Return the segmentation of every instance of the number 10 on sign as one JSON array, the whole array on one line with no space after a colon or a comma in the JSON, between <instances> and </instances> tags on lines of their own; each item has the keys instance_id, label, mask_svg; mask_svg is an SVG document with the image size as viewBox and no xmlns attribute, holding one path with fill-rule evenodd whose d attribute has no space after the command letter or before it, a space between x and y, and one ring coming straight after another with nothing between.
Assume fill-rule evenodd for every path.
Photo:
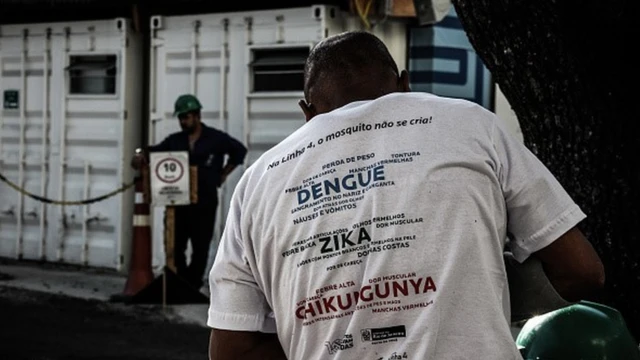
<instances>
[{"instance_id":1,"label":"number 10 on sign","mask_svg":"<svg viewBox=\"0 0 640 360\"><path fill-rule=\"evenodd\" d=\"M190 204L190 189L188 152L159 152L150 154L151 185L152 197L153 206L161 206L184 205Z\"/></svg>"}]
</instances>

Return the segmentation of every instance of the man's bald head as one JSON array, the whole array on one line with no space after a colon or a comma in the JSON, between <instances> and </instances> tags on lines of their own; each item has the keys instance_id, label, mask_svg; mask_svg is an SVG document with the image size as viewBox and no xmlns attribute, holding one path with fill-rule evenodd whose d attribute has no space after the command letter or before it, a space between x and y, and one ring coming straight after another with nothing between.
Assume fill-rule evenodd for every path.
<instances>
[{"instance_id":1,"label":"man's bald head","mask_svg":"<svg viewBox=\"0 0 640 360\"><path fill-rule=\"evenodd\" d=\"M396 64L384 43L373 34L362 31L352 31L343 33L329 37L320 42L313 48L308 57L305 66L305 78L304 91L306 100L314 109L316 114L324 113L358 100L370 100L396 91L408 91L407 77L406 72L400 73Z\"/></svg>"}]
</instances>

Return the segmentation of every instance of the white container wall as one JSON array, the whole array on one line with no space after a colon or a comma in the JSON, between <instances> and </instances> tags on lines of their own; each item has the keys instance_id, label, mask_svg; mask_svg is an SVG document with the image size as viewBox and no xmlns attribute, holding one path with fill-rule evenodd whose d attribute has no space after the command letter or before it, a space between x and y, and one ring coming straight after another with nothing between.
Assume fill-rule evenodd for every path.
<instances>
[{"instance_id":1,"label":"white container wall","mask_svg":"<svg viewBox=\"0 0 640 360\"><path fill-rule=\"evenodd\" d=\"M523 142L523 134L520 127L518 119L515 113L512 109L511 106L497 84L495 84L494 109L495 114L506 124L506 128L511 131L511 132L519 141Z\"/></svg>"},{"instance_id":2,"label":"white container wall","mask_svg":"<svg viewBox=\"0 0 640 360\"><path fill-rule=\"evenodd\" d=\"M360 18L345 13L333 6L311 6L302 8L163 17L157 16L151 19L152 32L150 100L150 143L155 144L171 133L179 131L178 121L172 117L174 100L182 93L194 93L203 104L202 116L204 123L228 133L245 144L250 149L244 166L234 172L219 191L220 201L211 255L217 251L216 246L223 228L231 195L242 172L262 154L304 124L305 120L297 102L303 98L302 85L303 66L310 48L325 37L348 30L361 29ZM381 37L389 47L400 68L406 68L406 27L404 23L390 20L378 25L372 32ZM153 213L153 263L156 268L164 265L163 234L163 208L154 208Z\"/></svg>"},{"instance_id":3,"label":"white container wall","mask_svg":"<svg viewBox=\"0 0 640 360\"><path fill-rule=\"evenodd\" d=\"M0 95L4 101L0 115L0 172L9 180L32 194L55 200L81 200L97 197L110 192L133 180L134 174L129 165L129 155L139 144L142 112L140 95L142 48L138 37L132 33L129 22L124 19L82 22L12 25L0 26ZM71 205L45 204L23 194L0 182L0 256L21 259L33 259L123 270L128 258L132 220L133 189L105 200L87 205Z\"/></svg>"}]
</instances>

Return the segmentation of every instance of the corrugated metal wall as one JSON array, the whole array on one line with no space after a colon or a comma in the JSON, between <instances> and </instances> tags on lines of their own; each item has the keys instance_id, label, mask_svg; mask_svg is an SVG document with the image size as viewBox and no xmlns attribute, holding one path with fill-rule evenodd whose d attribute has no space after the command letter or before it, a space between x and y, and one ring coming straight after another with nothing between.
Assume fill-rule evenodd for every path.
<instances>
[{"instance_id":1,"label":"corrugated metal wall","mask_svg":"<svg viewBox=\"0 0 640 360\"><path fill-rule=\"evenodd\" d=\"M0 58L6 58L3 90L19 89L19 99L26 99L25 115L15 109L7 109L3 115L7 125L1 128L5 145L0 148L8 177L34 194L56 199L84 199L115 189L133 175L128 163L136 145L144 142L155 143L179 128L172 115L173 102L180 93L192 92L204 102L204 122L226 131L246 144L250 151L245 167L304 123L304 118L296 103L302 96L302 68L308 49L324 37L347 30L363 28L361 20L338 7L321 5L271 10L197 14L180 16L149 15L146 23L136 25L147 33L135 32L135 21L127 22L127 36L115 37L102 31L104 24L115 24L114 19L77 22L24 23L6 26L0 31L9 37L0 47ZM70 207L42 204L0 184L0 192L7 206L15 203L12 218L6 205L7 215L1 221L0 256L19 257L85 265L126 269L126 254L130 247L131 193L95 204ZM126 89L141 96L127 96L121 91L111 96L77 96L69 93L70 71L65 70L76 56L115 55L115 66L119 89L128 81ZM386 41L400 68L406 67L407 44L406 23L390 19L373 30ZM295 61L297 68L282 74L269 75L269 61L280 60L276 50L305 50L287 61ZM236 171L222 188L216 236L217 240L225 219L229 197L242 171ZM161 212L155 211L154 218L155 266L163 265ZM42 49L48 28L52 28L52 59L48 65L43 65ZM268 85L285 85L283 80L293 71L300 74L297 88L263 89ZM128 56L142 64L142 68L123 67L126 48ZM124 110L135 129L127 128L120 131ZM44 121L43 103L56 108ZM45 97L42 93L46 78L52 88ZM22 31L26 30L28 47L25 54ZM65 36L66 26L72 29L68 40ZM30 159L27 165L20 165L22 157ZM37 221L24 214L37 213ZM268 77L259 80L259 72ZM133 35L143 43L133 42Z\"/></svg>"},{"instance_id":2,"label":"corrugated metal wall","mask_svg":"<svg viewBox=\"0 0 640 360\"><path fill-rule=\"evenodd\" d=\"M304 0L279 0L264 2L232 1L190 0L171 1L131 0L0 0L0 24L17 23L25 23L103 19L122 17L134 18L137 14L140 18L140 24L147 24L148 15L183 15L203 13L210 13L275 9L310 6L318 3L346 8L348 0L328 0L319 2Z\"/></svg>"},{"instance_id":3,"label":"corrugated metal wall","mask_svg":"<svg viewBox=\"0 0 640 360\"><path fill-rule=\"evenodd\" d=\"M140 145L140 100L142 93L141 83L134 78L142 68L140 39L130 31L130 23L124 19L111 20L65 23L6 25L0 27L0 93L4 100L0 116L0 172L10 181L32 194L55 200L82 200L106 194L133 180L133 172L124 158ZM0 256L49 261L121 269L129 249L133 195L132 189L105 200L91 204L66 206L43 203L10 188L3 183L0 187Z\"/></svg>"}]
</instances>

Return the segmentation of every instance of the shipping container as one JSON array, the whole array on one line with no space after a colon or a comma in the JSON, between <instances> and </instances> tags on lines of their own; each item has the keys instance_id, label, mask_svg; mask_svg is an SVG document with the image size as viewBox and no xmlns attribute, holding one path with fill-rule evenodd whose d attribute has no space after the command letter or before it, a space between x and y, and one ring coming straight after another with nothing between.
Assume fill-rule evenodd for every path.
<instances>
[{"instance_id":1,"label":"shipping container","mask_svg":"<svg viewBox=\"0 0 640 360\"><path fill-rule=\"evenodd\" d=\"M24 191L48 199L68 201L94 198L110 192L132 181L135 175L128 165L131 154L141 141L142 50L141 38L133 33L128 19L117 19L81 22L24 24L0 26L0 93L4 102L0 114L0 173ZM30 197L0 182L0 256L123 270L129 253L132 221L133 188L102 201L83 205L48 204Z\"/></svg>"},{"instance_id":2,"label":"shipping container","mask_svg":"<svg viewBox=\"0 0 640 360\"><path fill-rule=\"evenodd\" d=\"M210 255L211 264L225 220L232 192L243 171L262 154L304 124L305 120L297 102L303 98L303 67L310 48L328 36L348 30L365 29L360 18L332 6L315 5L306 7L271 10L179 16L155 16L151 18L150 91L150 111L149 142L154 144L179 129L177 120L172 117L174 100L182 93L194 93L203 104L202 117L205 124L226 132L244 143L250 149L244 166L233 173L219 192L220 198L214 240ZM401 70L406 68L407 48L406 23L402 20L389 18L369 30L384 40ZM153 212L153 263L156 267L164 265L163 236L163 208L155 208Z\"/></svg>"}]
</instances>

